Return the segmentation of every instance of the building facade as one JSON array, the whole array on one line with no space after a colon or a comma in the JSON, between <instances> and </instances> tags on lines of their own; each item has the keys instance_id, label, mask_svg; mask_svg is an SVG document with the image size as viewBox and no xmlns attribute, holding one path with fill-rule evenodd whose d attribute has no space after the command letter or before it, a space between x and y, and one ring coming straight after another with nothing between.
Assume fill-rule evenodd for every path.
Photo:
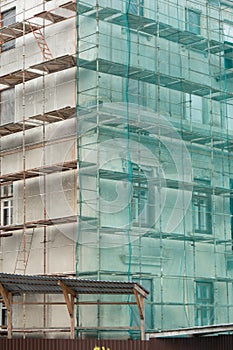
<instances>
[{"instance_id":1,"label":"building facade","mask_svg":"<svg viewBox=\"0 0 233 350\"><path fill-rule=\"evenodd\" d=\"M90 279L135 281L143 285L150 293L146 306L146 331L153 331L233 322L233 262L232 249L233 227L233 172L231 155L233 144L233 40L232 2L227 0L175 1L144 0L24 1L1 0L0 98L1 170L1 226L0 269L4 272L23 274L51 274L62 273ZM133 329L140 323L134 306L106 306L77 309L77 325L84 336L96 336L96 331L87 330L93 325L103 337L115 337L114 333L106 330L106 326L128 326L128 331L121 334L125 337L137 337L138 333ZM59 328L69 319L49 306L42 305L37 315L25 303L24 310L14 314L13 323L38 326L55 324ZM2 324L6 323L4 305L2 311Z\"/></svg>"}]
</instances>

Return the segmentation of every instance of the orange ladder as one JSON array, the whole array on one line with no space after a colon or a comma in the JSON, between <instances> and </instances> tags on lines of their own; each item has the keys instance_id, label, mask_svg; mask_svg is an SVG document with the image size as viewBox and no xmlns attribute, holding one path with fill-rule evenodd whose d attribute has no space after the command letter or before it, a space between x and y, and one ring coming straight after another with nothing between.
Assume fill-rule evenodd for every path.
<instances>
[{"instance_id":1,"label":"orange ladder","mask_svg":"<svg viewBox=\"0 0 233 350\"><path fill-rule=\"evenodd\" d=\"M53 57L52 52L51 52L43 34L41 27L34 25L30 22L28 22L35 39L45 60L49 60L53 59Z\"/></svg>"},{"instance_id":2,"label":"orange ladder","mask_svg":"<svg viewBox=\"0 0 233 350\"><path fill-rule=\"evenodd\" d=\"M26 233L22 235L17 253L14 271L14 273L23 274L25 273L27 266L32 245L33 235L34 237L35 228L33 228L31 232L26 232Z\"/></svg>"}]
</instances>

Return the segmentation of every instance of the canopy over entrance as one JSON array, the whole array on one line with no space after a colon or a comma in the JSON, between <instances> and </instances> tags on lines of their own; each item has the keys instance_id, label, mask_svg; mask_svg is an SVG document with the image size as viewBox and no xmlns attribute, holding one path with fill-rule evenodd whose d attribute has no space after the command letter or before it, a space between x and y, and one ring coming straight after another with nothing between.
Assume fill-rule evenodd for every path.
<instances>
[{"instance_id":1,"label":"canopy over entrance","mask_svg":"<svg viewBox=\"0 0 233 350\"><path fill-rule=\"evenodd\" d=\"M144 299L149 294L147 290L137 283L131 282L101 281L80 279L75 277L66 277L62 275L23 275L0 273L0 293L7 309L8 319L7 330L8 338L11 338L13 330L12 323L12 309L14 304L13 297L28 294L63 294L70 318L70 333L72 340L75 336L75 330L74 307L77 304L113 304L136 304L137 306L141 322L140 326L141 334L141 338L143 341L145 337L144 314ZM103 302L99 301L93 302L78 302L78 296L83 294L110 295L134 295L135 299L135 302Z\"/></svg>"}]
</instances>

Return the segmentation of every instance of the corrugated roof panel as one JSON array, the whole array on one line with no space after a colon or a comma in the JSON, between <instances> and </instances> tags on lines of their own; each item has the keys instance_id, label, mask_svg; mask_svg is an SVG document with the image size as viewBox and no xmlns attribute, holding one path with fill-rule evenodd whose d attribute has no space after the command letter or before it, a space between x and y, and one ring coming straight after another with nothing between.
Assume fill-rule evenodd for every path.
<instances>
[{"instance_id":1,"label":"corrugated roof panel","mask_svg":"<svg viewBox=\"0 0 233 350\"><path fill-rule=\"evenodd\" d=\"M138 284L132 282L108 281L104 281L88 280L78 279L74 277L71 278L59 276L37 275L21 275L1 273L0 276L0 283L9 291L13 294L34 293L44 293L55 294L62 293L62 288L58 285L58 281L63 282L66 286L70 288L77 294L133 294L135 287L136 285L142 294L148 295L148 291Z\"/></svg>"}]
</instances>

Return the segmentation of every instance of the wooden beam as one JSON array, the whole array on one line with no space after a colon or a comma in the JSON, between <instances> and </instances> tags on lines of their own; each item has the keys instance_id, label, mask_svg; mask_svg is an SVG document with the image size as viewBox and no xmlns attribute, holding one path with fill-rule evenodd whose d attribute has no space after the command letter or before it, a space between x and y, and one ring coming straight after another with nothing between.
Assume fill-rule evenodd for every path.
<instances>
[{"instance_id":1,"label":"wooden beam","mask_svg":"<svg viewBox=\"0 0 233 350\"><path fill-rule=\"evenodd\" d=\"M0 283L0 292L3 299L5 305L8 311L10 309L9 294L8 290Z\"/></svg>"},{"instance_id":2,"label":"wooden beam","mask_svg":"<svg viewBox=\"0 0 233 350\"><path fill-rule=\"evenodd\" d=\"M138 292L135 288L134 290L134 294L136 301L136 302L138 308L140 319L141 338L141 340L145 340L145 328L144 311L144 296L142 295L140 293L138 296ZM140 299L139 296L139 295L140 295Z\"/></svg>"},{"instance_id":3,"label":"wooden beam","mask_svg":"<svg viewBox=\"0 0 233 350\"><path fill-rule=\"evenodd\" d=\"M0 283L0 293L2 297L7 310L7 330L8 338L10 339L12 336L12 312L11 308L12 300L12 293L10 292Z\"/></svg>"},{"instance_id":4,"label":"wooden beam","mask_svg":"<svg viewBox=\"0 0 233 350\"><path fill-rule=\"evenodd\" d=\"M71 335L71 339L75 339L75 328L74 313L74 295L71 295L70 298L71 307L73 311L72 312L72 316L71 314L70 319Z\"/></svg>"},{"instance_id":5,"label":"wooden beam","mask_svg":"<svg viewBox=\"0 0 233 350\"><path fill-rule=\"evenodd\" d=\"M137 306L138 308L140 319L144 319L144 315L143 311L144 311L141 304L141 300L139 298L138 294L136 290L134 290L134 294L136 301Z\"/></svg>"},{"instance_id":6,"label":"wooden beam","mask_svg":"<svg viewBox=\"0 0 233 350\"><path fill-rule=\"evenodd\" d=\"M74 297L75 295L74 291L72 290L63 283L64 282L58 281L58 285L61 287L65 300L68 310L70 317L73 315L72 299L69 298L69 293L70 295L70 296Z\"/></svg>"},{"instance_id":7,"label":"wooden beam","mask_svg":"<svg viewBox=\"0 0 233 350\"><path fill-rule=\"evenodd\" d=\"M147 294L141 287L136 284L134 286L134 290L135 290L141 295L145 298L148 296L148 292Z\"/></svg>"},{"instance_id":8,"label":"wooden beam","mask_svg":"<svg viewBox=\"0 0 233 350\"><path fill-rule=\"evenodd\" d=\"M140 303L143 315L144 316L140 319L141 333L141 339L142 341L145 340L145 324L144 309L144 298L141 294L140 297Z\"/></svg>"},{"instance_id":9,"label":"wooden beam","mask_svg":"<svg viewBox=\"0 0 233 350\"><path fill-rule=\"evenodd\" d=\"M74 304L75 293L72 289L67 286L61 281L59 279L58 284L61 287L64 297L66 303L70 318L70 333L71 339L74 339L75 337L75 331L74 312L74 308L75 302ZM70 294L70 298L69 296Z\"/></svg>"},{"instance_id":10,"label":"wooden beam","mask_svg":"<svg viewBox=\"0 0 233 350\"><path fill-rule=\"evenodd\" d=\"M11 339L12 337L12 313L11 304L12 298L12 294L10 291L8 294L9 309L7 309L7 330L8 338Z\"/></svg>"}]
</instances>

